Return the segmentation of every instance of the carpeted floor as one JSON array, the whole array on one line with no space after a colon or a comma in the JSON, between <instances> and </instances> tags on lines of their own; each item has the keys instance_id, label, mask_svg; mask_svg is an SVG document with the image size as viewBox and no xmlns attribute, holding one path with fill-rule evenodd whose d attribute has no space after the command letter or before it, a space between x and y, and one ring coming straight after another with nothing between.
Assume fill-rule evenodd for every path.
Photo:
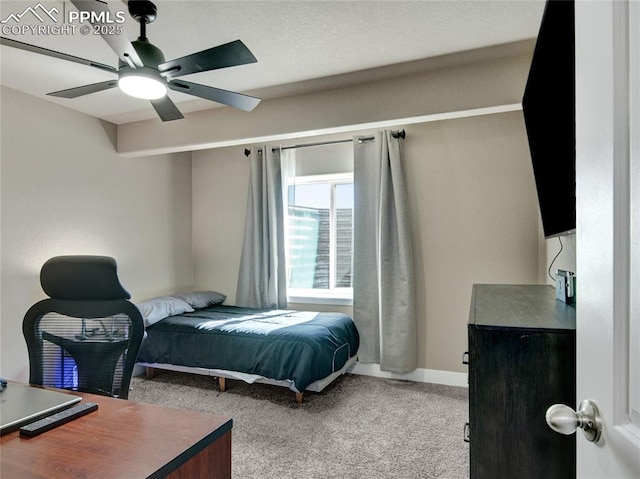
<instances>
[{"instance_id":1,"label":"carpeted floor","mask_svg":"<svg viewBox=\"0 0 640 479\"><path fill-rule=\"evenodd\" d=\"M130 400L208 412L232 417L234 421L232 445L233 479L328 478L365 479L426 479L435 478L456 479L469 477L469 445L463 441L463 428L468 419L468 396L466 388L391 380L348 374L337 380L320 393L305 393L304 404L296 405L293 392L285 388L227 380L227 392L221 393L212 377L158 370L155 379L133 378Z\"/></svg>"}]
</instances>

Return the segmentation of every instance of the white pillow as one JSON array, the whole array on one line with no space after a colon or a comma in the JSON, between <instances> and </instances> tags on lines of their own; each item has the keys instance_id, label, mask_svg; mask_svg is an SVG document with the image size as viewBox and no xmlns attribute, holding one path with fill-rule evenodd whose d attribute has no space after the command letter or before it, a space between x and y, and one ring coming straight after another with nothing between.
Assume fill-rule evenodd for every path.
<instances>
[{"instance_id":1,"label":"white pillow","mask_svg":"<svg viewBox=\"0 0 640 479\"><path fill-rule=\"evenodd\" d=\"M185 301L192 307L197 309L222 304L226 298L226 295L213 291L195 291L197 292L184 293L180 293L173 296Z\"/></svg>"},{"instance_id":2,"label":"white pillow","mask_svg":"<svg viewBox=\"0 0 640 479\"><path fill-rule=\"evenodd\" d=\"M186 312L193 312L194 310L190 305L181 299L171 296L161 296L135 304L140 311L143 318L145 327L150 326L167 317L182 314Z\"/></svg>"}]
</instances>

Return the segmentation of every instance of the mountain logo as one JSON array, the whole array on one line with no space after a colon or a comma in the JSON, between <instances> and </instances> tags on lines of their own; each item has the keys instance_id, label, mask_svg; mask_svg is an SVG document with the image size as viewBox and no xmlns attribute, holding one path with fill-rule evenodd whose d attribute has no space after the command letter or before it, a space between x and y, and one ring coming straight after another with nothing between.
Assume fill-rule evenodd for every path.
<instances>
[{"instance_id":1,"label":"mountain logo","mask_svg":"<svg viewBox=\"0 0 640 479\"><path fill-rule=\"evenodd\" d=\"M22 11L24 12L18 14L12 13L2 20L0 20L0 23L5 24L11 21L18 23L28 14L36 17L41 23L45 23L47 21L47 17L57 24L58 20L57 16L60 12L55 6L50 9L45 8L42 3L38 3L35 7L29 6Z\"/></svg>"}]
</instances>

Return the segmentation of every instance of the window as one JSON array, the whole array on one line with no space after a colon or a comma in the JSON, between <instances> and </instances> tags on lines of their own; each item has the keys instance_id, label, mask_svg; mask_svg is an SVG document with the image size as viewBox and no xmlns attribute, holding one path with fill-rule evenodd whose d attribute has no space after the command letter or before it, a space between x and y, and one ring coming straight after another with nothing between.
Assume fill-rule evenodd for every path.
<instances>
[{"instance_id":1,"label":"window","mask_svg":"<svg viewBox=\"0 0 640 479\"><path fill-rule=\"evenodd\" d=\"M344 174L305 176L292 178L288 186L287 257L288 273L288 294L290 302L324 302L350 304L352 297L353 206L353 174Z\"/></svg>"}]
</instances>

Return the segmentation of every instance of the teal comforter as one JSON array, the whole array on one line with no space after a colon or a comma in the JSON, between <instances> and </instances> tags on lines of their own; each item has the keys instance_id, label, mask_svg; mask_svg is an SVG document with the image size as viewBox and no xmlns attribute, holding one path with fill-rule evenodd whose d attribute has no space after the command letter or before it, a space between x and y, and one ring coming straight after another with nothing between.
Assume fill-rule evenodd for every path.
<instances>
[{"instance_id":1,"label":"teal comforter","mask_svg":"<svg viewBox=\"0 0 640 479\"><path fill-rule=\"evenodd\" d=\"M212 369L220 369L259 375L271 379L292 381L295 390L302 392L313 382L341 369L352 356L356 355L359 345L359 336L351 317L341 313L324 313L284 310L262 310L229 306L214 306L178 316L168 317L147 328L147 335L138 354L138 362L167 364Z\"/></svg>"}]
</instances>

